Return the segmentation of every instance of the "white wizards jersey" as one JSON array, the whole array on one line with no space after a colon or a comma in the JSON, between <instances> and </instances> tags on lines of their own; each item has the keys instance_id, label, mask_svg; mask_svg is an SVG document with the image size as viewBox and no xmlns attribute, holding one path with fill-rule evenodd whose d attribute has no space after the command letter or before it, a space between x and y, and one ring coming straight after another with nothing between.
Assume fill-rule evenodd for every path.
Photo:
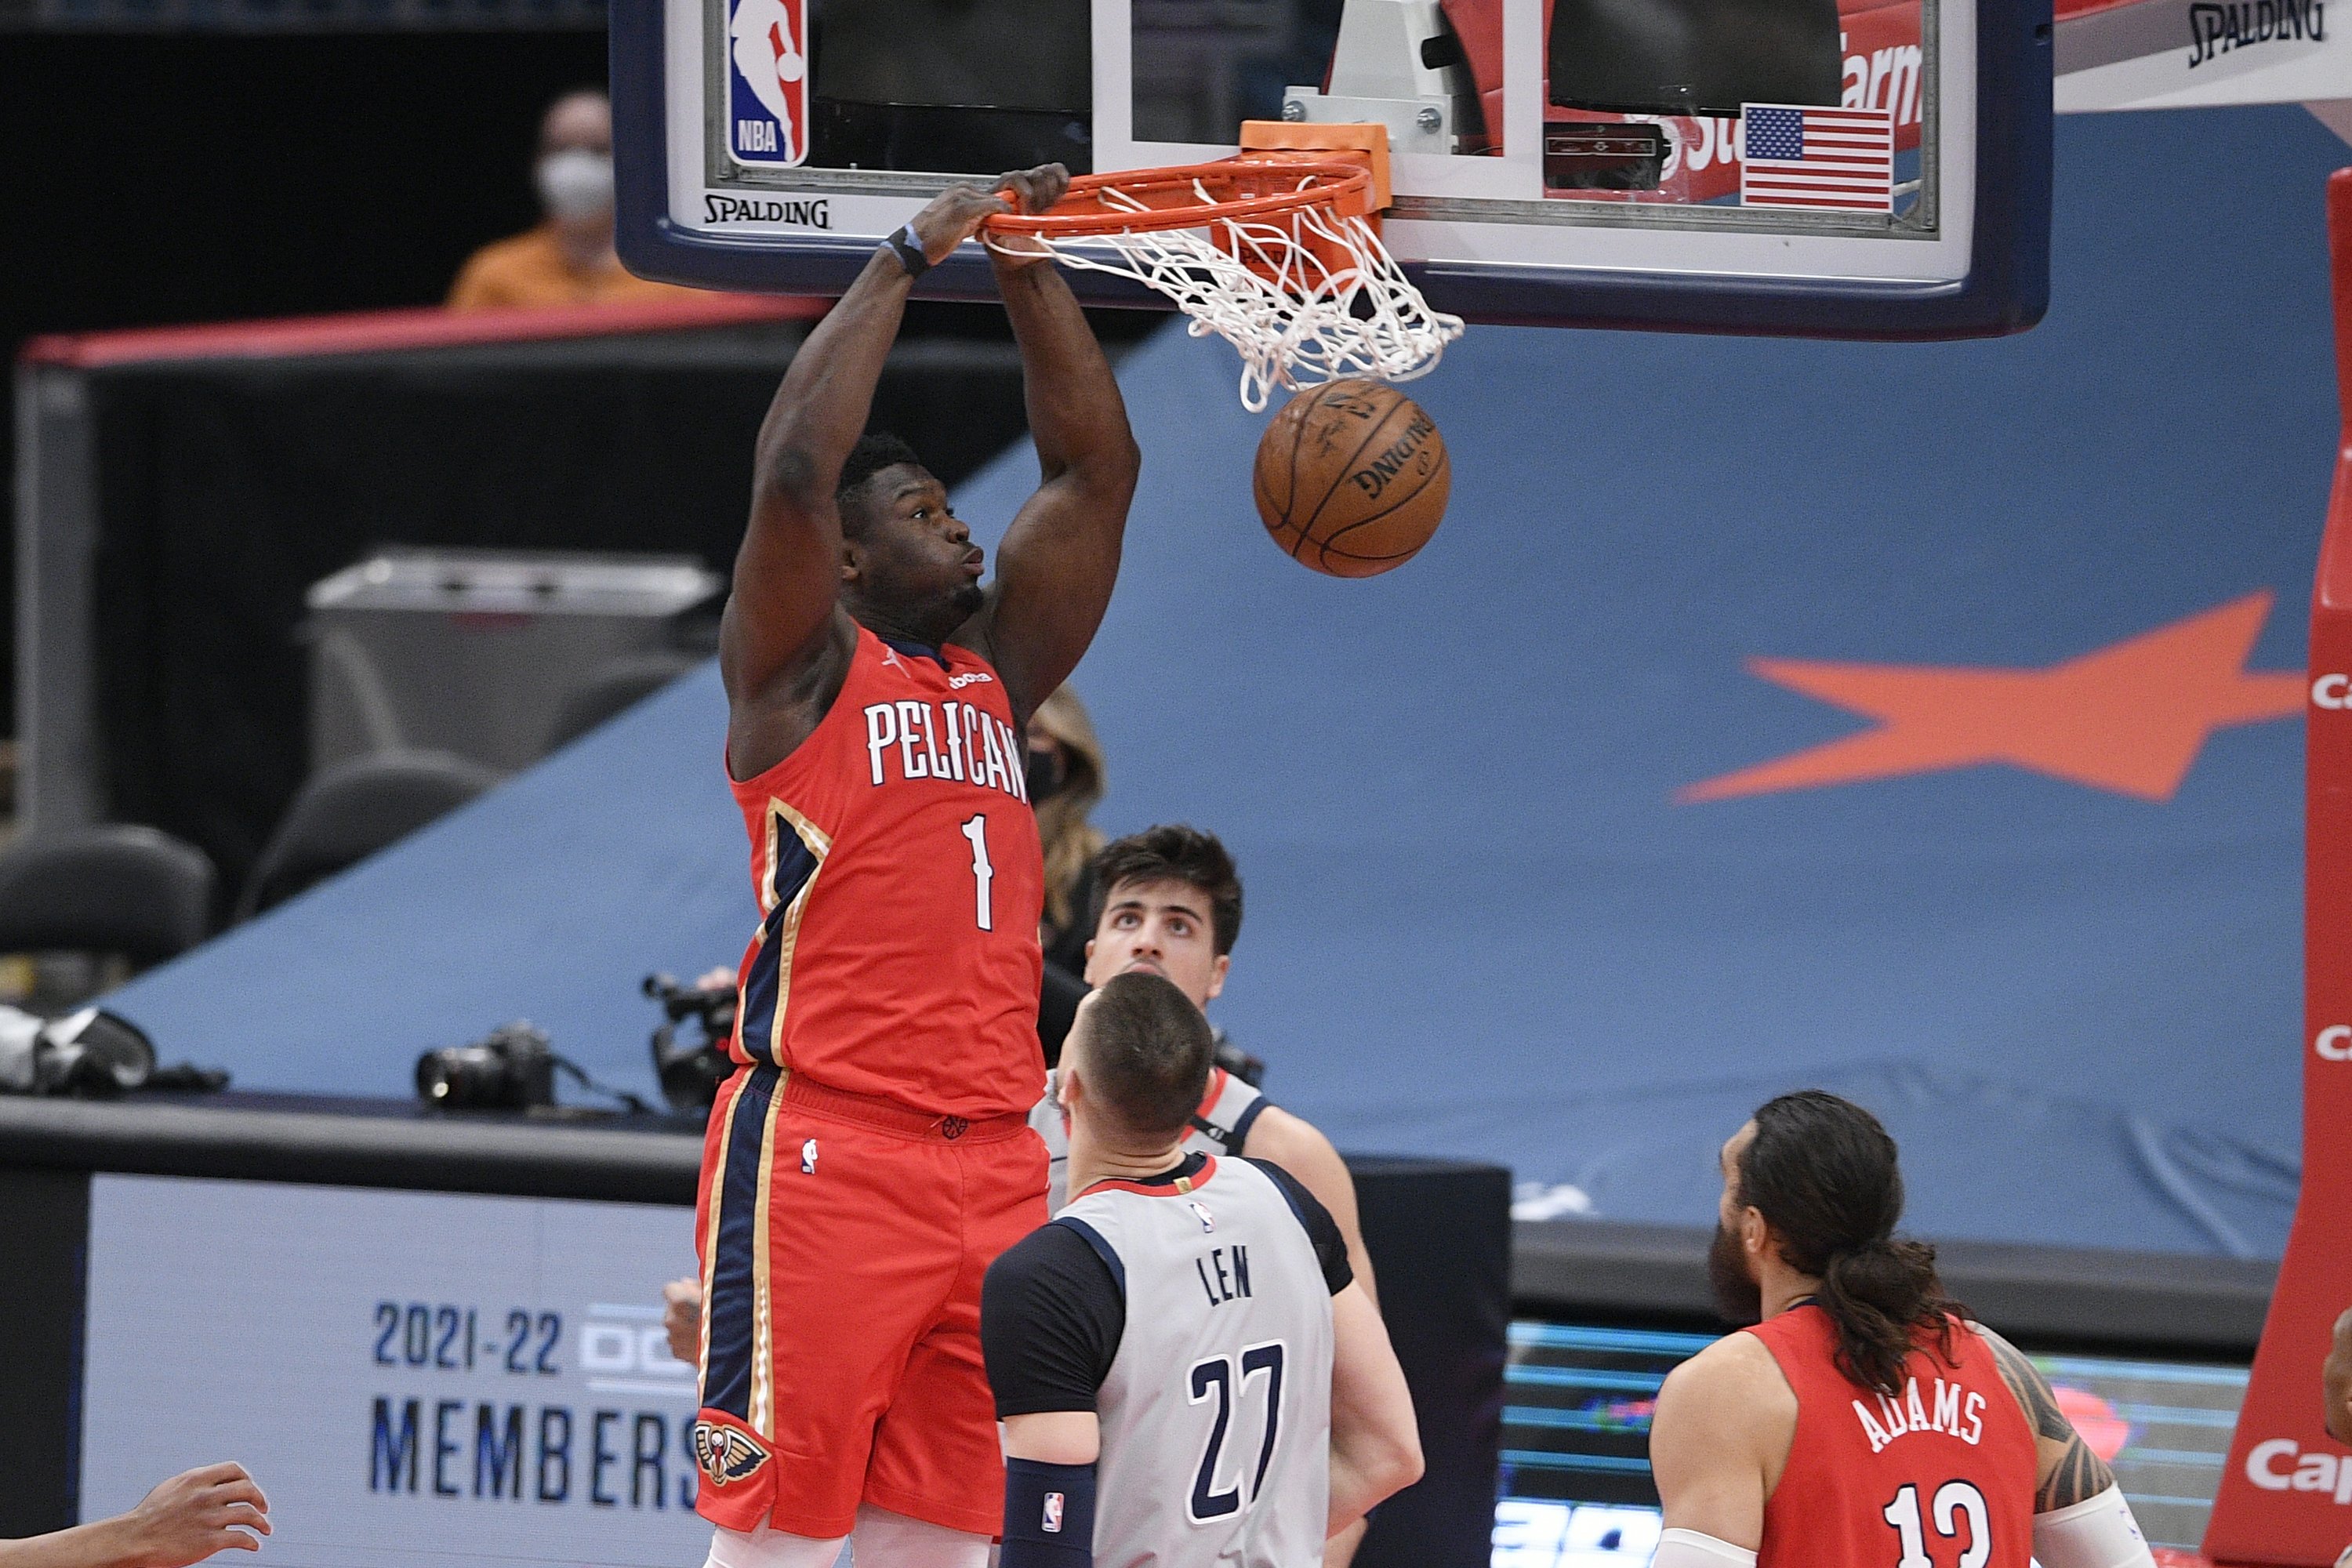
<instances>
[{"instance_id":1,"label":"white wizards jersey","mask_svg":"<svg viewBox=\"0 0 2352 1568\"><path fill-rule=\"evenodd\" d=\"M1258 1089L1222 1068L1213 1068L1203 1100L1192 1119L1192 1129L1179 1148L1184 1152L1223 1156L1242 1156L1249 1130L1259 1113L1270 1105ZM1045 1094L1032 1110L1028 1122L1045 1142L1049 1154L1048 1214L1059 1214L1066 1202L1066 1173L1069 1151L1066 1120L1056 1100L1056 1077L1049 1072Z\"/></svg>"},{"instance_id":2,"label":"white wizards jersey","mask_svg":"<svg viewBox=\"0 0 2352 1568\"><path fill-rule=\"evenodd\" d=\"M1211 1159L1194 1178L1164 1184L1101 1183L1069 1203L1056 1221L1081 1230L1119 1281L1125 1300L1124 1331L1096 1405L1102 1436L1093 1549L1096 1568L1315 1568L1321 1561L1328 1514L1333 1324L1330 1290L1306 1226L1276 1180L1241 1159Z\"/></svg>"}]
</instances>

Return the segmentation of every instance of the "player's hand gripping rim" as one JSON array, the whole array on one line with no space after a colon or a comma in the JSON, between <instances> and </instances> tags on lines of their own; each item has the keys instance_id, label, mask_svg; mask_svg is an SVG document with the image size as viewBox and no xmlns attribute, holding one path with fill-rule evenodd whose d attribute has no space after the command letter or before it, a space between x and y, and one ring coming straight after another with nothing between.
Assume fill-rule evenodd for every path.
<instances>
[{"instance_id":1,"label":"player's hand gripping rim","mask_svg":"<svg viewBox=\"0 0 2352 1568\"><path fill-rule=\"evenodd\" d=\"M1005 174L988 188L967 184L952 186L935 197L908 225L929 262L936 266L965 240L978 237L988 217L1017 212L1034 216L1049 211L1065 195L1071 180L1067 168L1057 163ZM1011 264L1025 265L1051 258L1052 252L1043 242L1027 236L988 236L984 241L992 254Z\"/></svg>"}]
</instances>

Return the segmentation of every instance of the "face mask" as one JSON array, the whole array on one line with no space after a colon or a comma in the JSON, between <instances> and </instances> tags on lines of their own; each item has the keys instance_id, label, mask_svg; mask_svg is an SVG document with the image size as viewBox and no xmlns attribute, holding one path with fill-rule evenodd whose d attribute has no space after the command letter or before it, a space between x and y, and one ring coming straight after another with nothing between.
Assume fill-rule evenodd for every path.
<instances>
[{"instance_id":1,"label":"face mask","mask_svg":"<svg viewBox=\"0 0 2352 1568\"><path fill-rule=\"evenodd\" d=\"M544 156L535 167L535 179L540 197L549 215L559 219L580 219L610 210L614 202L614 166L610 156L583 149L572 149Z\"/></svg>"},{"instance_id":2,"label":"face mask","mask_svg":"<svg viewBox=\"0 0 2352 1568\"><path fill-rule=\"evenodd\" d=\"M1063 761L1057 752L1032 749L1027 754L1025 768L1026 788L1032 805L1041 803L1057 793L1065 783Z\"/></svg>"}]
</instances>

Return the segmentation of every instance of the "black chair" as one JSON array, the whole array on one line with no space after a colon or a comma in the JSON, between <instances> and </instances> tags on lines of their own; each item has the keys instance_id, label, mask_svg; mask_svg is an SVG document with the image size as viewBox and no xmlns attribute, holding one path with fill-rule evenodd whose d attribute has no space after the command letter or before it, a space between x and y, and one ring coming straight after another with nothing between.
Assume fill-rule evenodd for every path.
<instances>
[{"instance_id":1,"label":"black chair","mask_svg":"<svg viewBox=\"0 0 2352 1568\"><path fill-rule=\"evenodd\" d=\"M155 829L131 824L36 833L0 850L0 952L74 952L120 956L142 968L176 956L204 942L209 931L215 868L201 849Z\"/></svg>"},{"instance_id":2,"label":"black chair","mask_svg":"<svg viewBox=\"0 0 2352 1568\"><path fill-rule=\"evenodd\" d=\"M700 665L701 657L669 649L657 649L619 657L595 668L566 695L550 731L544 750L551 752L609 721Z\"/></svg>"},{"instance_id":3,"label":"black chair","mask_svg":"<svg viewBox=\"0 0 2352 1568\"><path fill-rule=\"evenodd\" d=\"M236 912L240 920L266 910L385 847L484 793L499 782L497 774L472 762L446 752L394 751L358 758L319 773L306 783L280 821L246 883Z\"/></svg>"}]
</instances>

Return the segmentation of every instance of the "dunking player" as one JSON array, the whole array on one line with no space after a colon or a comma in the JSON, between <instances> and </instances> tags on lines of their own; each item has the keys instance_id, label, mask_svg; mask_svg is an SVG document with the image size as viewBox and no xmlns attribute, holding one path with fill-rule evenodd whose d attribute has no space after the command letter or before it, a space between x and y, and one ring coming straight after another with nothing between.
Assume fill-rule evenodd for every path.
<instances>
[{"instance_id":1,"label":"dunking player","mask_svg":"<svg viewBox=\"0 0 2352 1568\"><path fill-rule=\"evenodd\" d=\"M1295 1568L1318 1560L1324 1539L1421 1474L1422 1463L1410 1396L1376 1308L1350 1270L1339 1228L1313 1195L1276 1165L1182 1150L1214 1053L1211 1030L1191 998L1162 977L1132 971L1109 977L1082 1003L1057 1074L1057 1094L1070 1114L1070 1178L1076 1194L1058 1217L1002 1256L987 1273L982 1334L1008 1459L1002 1568Z\"/></svg>"},{"instance_id":2,"label":"dunking player","mask_svg":"<svg viewBox=\"0 0 2352 1568\"><path fill-rule=\"evenodd\" d=\"M698 1509L718 1526L709 1561L720 1568L825 1568L853 1528L867 1568L980 1566L1001 1520L1003 1467L979 1343L979 1286L989 1261L1045 1218L1045 1152L1024 1121L1045 1076L1035 1032L1043 865L1023 779L1024 722L1083 654L1110 597L1139 459L1114 378L1073 297L1053 268L997 257L996 278L1023 359L1029 423L1044 480L1005 534L994 584L940 483L900 442L859 435L914 278L1013 203L1040 212L1066 188L1066 172L1055 164L940 195L876 255L796 355L759 434L751 514L722 626L721 668L731 706L726 763L750 834L761 922L740 967L735 1073L710 1116L698 1224L704 1294Z\"/></svg>"},{"instance_id":3,"label":"dunking player","mask_svg":"<svg viewBox=\"0 0 2352 1568\"><path fill-rule=\"evenodd\" d=\"M1668 1375L1655 1406L1650 1449L1666 1525L1654 1568L2149 1568L2154 1560L2109 1469L2071 1426L2042 1375L1999 1335L1960 1317L1936 1280L1931 1247L1892 1238L1904 1200L1895 1143L1868 1111L1826 1092L1808 1091L1769 1100L1722 1148L1723 1193L1710 1268L1725 1315L1758 1325L1717 1342Z\"/></svg>"}]
</instances>

